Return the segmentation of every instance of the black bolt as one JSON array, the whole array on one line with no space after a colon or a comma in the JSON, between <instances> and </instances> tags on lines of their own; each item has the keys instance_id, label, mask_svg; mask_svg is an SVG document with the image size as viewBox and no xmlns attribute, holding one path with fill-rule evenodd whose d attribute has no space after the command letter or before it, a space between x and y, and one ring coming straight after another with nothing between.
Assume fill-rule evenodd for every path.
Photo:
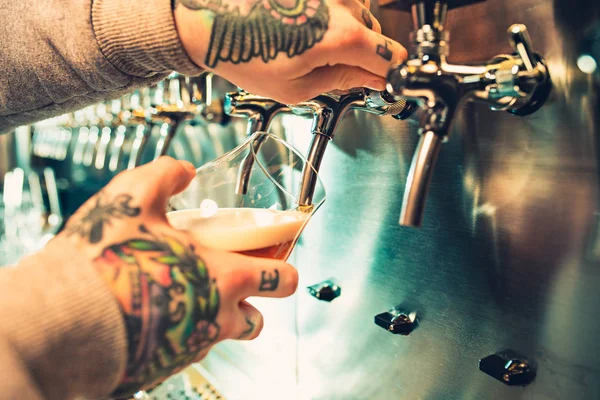
<instances>
[{"instance_id":1,"label":"black bolt","mask_svg":"<svg viewBox=\"0 0 600 400\"><path fill-rule=\"evenodd\" d=\"M483 372L507 385L514 386L523 386L532 382L536 375L535 366L525 358L510 350L503 351L486 357L479 361L479 369Z\"/></svg>"},{"instance_id":2,"label":"black bolt","mask_svg":"<svg viewBox=\"0 0 600 400\"><path fill-rule=\"evenodd\" d=\"M412 315L395 308L386 312L376 315L374 318L374 323L392 333L406 335L410 334L415 328L418 322L416 315Z\"/></svg>"},{"instance_id":3,"label":"black bolt","mask_svg":"<svg viewBox=\"0 0 600 400\"><path fill-rule=\"evenodd\" d=\"M330 280L329 280L310 286L307 288L310 294L316 298L320 300L326 301L330 302L341 295L341 287L336 284Z\"/></svg>"}]
</instances>

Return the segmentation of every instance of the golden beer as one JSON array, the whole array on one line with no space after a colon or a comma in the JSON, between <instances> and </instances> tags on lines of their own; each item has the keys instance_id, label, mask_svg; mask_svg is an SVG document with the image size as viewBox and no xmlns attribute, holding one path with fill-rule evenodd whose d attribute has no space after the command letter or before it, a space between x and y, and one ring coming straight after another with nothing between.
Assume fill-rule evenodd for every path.
<instances>
[{"instance_id":1,"label":"golden beer","mask_svg":"<svg viewBox=\"0 0 600 400\"><path fill-rule=\"evenodd\" d=\"M167 217L171 225L175 228L188 231L201 245L211 248L234 252L251 256L287 260L304 226L310 217L310 213L294 210L287 210L283 211L257 208L224 208L212 211L207 215L206 211L201 209L187 209L168 213Z\"/></svg>"}]
</instances>

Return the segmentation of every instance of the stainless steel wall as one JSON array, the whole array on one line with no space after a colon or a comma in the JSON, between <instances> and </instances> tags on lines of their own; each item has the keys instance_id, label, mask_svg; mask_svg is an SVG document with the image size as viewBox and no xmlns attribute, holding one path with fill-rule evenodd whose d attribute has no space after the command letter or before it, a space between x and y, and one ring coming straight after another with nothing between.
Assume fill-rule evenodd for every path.
<instances>
[{"instance_id":1,"label":"stainless steel wall","mask_svg":"<svg viewBox=\"0 0 600 400\"><path fill-rule=\"evenodd\" d=\"M449 142L445 144L435 169L422 229L402 228L397 223L408 169L417 140L416 121L401 121L362 114L345 117L320 169L329 197L306 230L292 260L301 272L300 292L288 304L265 303L267 323L263 338L252 344L229 343L218 348L204 363L223 383L227 382L227 362L242 372L231 398L255 398L248 393L262 393L264 398L343 399L600 399L600 231L598 208L599 75L584 75L575 64L588 39L600 30L600 4L595 0L493 0L450 12L451 61L464 63L482 61L510 50L505 31L513 23L527 24L536 50L546 57L555 88L548 104L532 116L521 118L469 103L461 109ZM521 354L536 366L537 376L529 386L509 387L478 370L478 360L507 348ZM397 305L418 315L419 325L409 336L393 335L373 323L374 316ZM412 26L409 15L390 10L378 10L385 33L406 44ZM318 301L301 288L333 276L342 288L342 296L330 303ZM287 137L299 146L307 146L307 125L296 120L288 123Z\"/></svg>"}]
</instances>

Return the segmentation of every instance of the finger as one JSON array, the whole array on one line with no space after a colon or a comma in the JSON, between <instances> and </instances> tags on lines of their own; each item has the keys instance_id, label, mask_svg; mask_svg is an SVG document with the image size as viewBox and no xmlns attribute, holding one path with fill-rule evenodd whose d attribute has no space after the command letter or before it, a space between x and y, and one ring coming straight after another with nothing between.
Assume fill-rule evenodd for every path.
<instances>
[{"instance_id":1,"label":"finger","mask_svg":"<svg viewBox=\"0 0 600 400\"><path fill-rule=\"evenodd\" d=\"M334 90L345 90L358 87L367 87L374 90L384 90L386 82L385 79L374 74L359 67L346 65L335 65L333 66L321 67L314 70L309 74L297 79L293 82L294 90L290 91L298 98L290 99L289 103L295 103L299 101L314 97L322 93Z\"/></svg>"},{"instance_id":2,"label":"finger","mask_svg":"<svg viewBox=\"0 0 600 400\"><path fill-rule=\"evenodd\" d=\"M365 26L365 27L378 33L381 33L382 29L380 24L378 20L373 16L369 9L368 5L364 4L359 0L347 0L347 6L350 10L355 19Z\"/></svg>"},{"instance_id":3,"label":"finger","mask_svg":"<svg viewBox=\"0 0 600 400\"><path fill-rule=\"evenodd\" d=\"M244 256L236 254L232 254L233 257L228 261L234 268L227 268L226 277L228 284L227 294L238 301L255 296L281 298L290 296L295 292L298 282L298 273L294 267L282 261L269 259Z\"/></svg>"},{"instance_id":4,"label":"finger","mask_svg":"<svg viewBox=\"0 0 600 400\"><path fill-rule=\"evenodd\" d=\"M134 174L133 181L129 184L138 188L142 185L142 189L149 192L144 194L151 198L151 207L156 210L163 212L166 207L168 198L184 190L195 176L195 167L187 161L177 160L167 156L163 156L152 162L132 170Z\"/></svg>"},{"instance_id":5,"label":"finger","mask_svg":"<svg viewBox=\"0 0 600 400\"><path fill-rule=\"evenodd\" d=\"M321 53L323 58L317 61L322 65L342 64L359 67L380 77L386 77L391 66L395 64L403 62L407 57L407 51L401 44L379 33L369 30L365 26L358 25L356 28L341 35L337 41L332 41L328 50Z\"/></svg>"},{"instance_id":6,"label":"finger","mask_svg":"<svg viewBox=\"0 0 600 400\"><path fill-rule=\"evenodd\" d=\"M239 305L239 309L237 313L235 325L232 330L232 338L239 340L252 340L258 337L264 326L264 319L259 310L243 299Z\"/></svg>"},{"instance_id":7,"label":"finger","mask_svg":"<svg viewBox=\"0 0 600 400\"><path fill-rule=\"evenodd\" d=\"M369 0L346 0L349 1L355 1L366 7L368 9L370 9L371 1Z\"/></svg>"}]
</instances>

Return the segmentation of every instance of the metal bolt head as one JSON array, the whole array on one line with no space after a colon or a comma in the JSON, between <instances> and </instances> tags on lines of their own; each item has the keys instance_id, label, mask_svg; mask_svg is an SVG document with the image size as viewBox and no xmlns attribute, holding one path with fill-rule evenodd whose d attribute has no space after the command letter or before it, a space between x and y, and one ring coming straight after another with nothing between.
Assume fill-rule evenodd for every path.
<instances>
[{"instance_id":1,"label":"metal bolt head","mask_svg":"<svg viewBox=\"0 0 600 400\"><path fill-rule=\"evenodd\" d=\"M418 321L416 317L416 313L407 313L395 308L374 316L374 323L392 333L397 334L408 335L414 330L417 325Z\"/></svg>"},{"instance_id":2,"label":"metal bolt head","mask_svg":"<svg viewBox=\"0 0 600 400\"><path fill-rule=\"evenodd\" d=\"M510 386L527 385L535 378L536 373L535 368L532 363L526 360L525 358L510 350L504 350L504 351L493 354L484 358L479 361L479 369L483 372L505 384Z\"/></svg>"},{"instance_id":3,"label":"metal bolt head","mask_svg":"<svg viewBox=\"0 0 600 400\"><path fill-rule=\"evenodd\" d=\"M335 283L331 280L328 280L318 283L307 288L310 294L314 297L320 300L329 302L333 300L341 295L341 287Z\"/></svg>"}]
</instances>

